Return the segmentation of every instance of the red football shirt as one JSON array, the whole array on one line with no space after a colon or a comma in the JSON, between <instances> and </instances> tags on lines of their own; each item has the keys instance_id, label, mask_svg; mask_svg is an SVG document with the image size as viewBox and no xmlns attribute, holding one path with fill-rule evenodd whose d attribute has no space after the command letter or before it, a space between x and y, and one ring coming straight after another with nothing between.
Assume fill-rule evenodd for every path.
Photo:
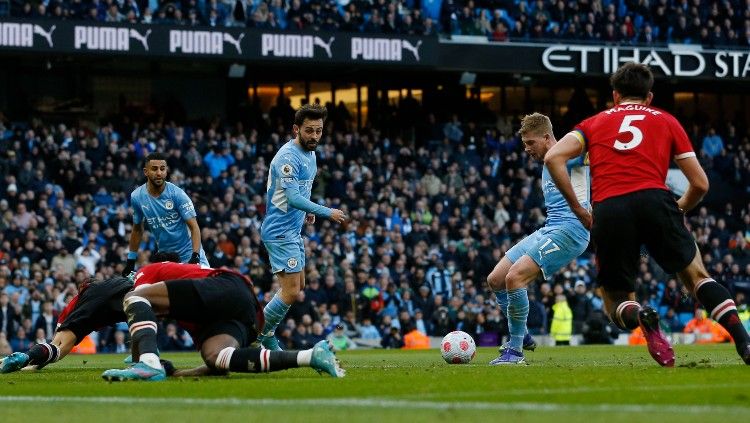
<instances>
[{"instance_id":1,"label":"red football shirt","mask_svg":"<svg viewBox=\"0 0 750 423\"><path fill-rule=\"evenodd\" d=\"M162 262L160 263L152 263L141 268L136 274L134 288L146 284L152 284L168 280L208 278L222 272L233 273L237 273L227 270L215 269L208 267L204 267L198 264L188 264L168 262Z\"/></svg>"},{"instance_id":2,"label":"red football shirt","mask_svg":"<svg viewBox=\"0 0 750 423\"><path fill-rule=\"evenodd\" d=\"M216 269L202 266L198 264L187 264L168 262L160 262L147 265L141 268L135 276L135 280L134 289L141 285L153 284L169 280L184 279L195 279L211 277L224 273L234 274L243 278L248 286L251 293L251 297L255 303L256 312L255 321L258 330L264 326L264 319L263 308L257 300L254 293L253 288L252 281L247 277L231 270L225 269ZM179 324L193 334L196 334L196 327L194 323L181 321Z\"/></svg>"},{"instance_id":3,"label":"red football shirt","mask_svg":"<svg viewBox=\"0 0 750 423\"><path fill-rule=\"evenodd\" d=\"M635 104L621 104L585 120L576 126L572 132L583 144L589 155L592 198L594 202L600 202L608 198L646 189L667 189L665 182L670 160L695 156L691 143L685 131L679 123L671 114L654 107Z\"/></svg>"}]
</instances>

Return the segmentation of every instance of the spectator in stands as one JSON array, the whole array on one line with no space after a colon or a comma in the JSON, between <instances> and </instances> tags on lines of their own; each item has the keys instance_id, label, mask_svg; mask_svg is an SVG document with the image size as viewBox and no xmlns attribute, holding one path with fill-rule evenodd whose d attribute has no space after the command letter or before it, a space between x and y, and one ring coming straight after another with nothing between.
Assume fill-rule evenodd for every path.
<instances>
[{"instance_id":1,"label":"spectator in stands","mask_svg":"<svg viewBox=\"0 0 750 423\"><path fill-rule=\"evenodd\" d=\"M333 351L343 351L347 350L356 349L357 347L356 343L352 339L348 337L344 331L344 326L340 324L335 327L334 332L330 334L327 338L332 347Z\"/></svg>"},{"instance_id":2,"label":"spectator in stands","mask_svg":"<svg viewBox=\"0 0 750 423\"><path fill-rule=\"evenodd\" d=\"M429 339L427 335L417 330L413 324L410 324L405 327L404 332L404 349L430 349Z\"/></svg>"},{"instance_id":3,"label":"spectator in stands","mask_svg":"<svg viewBox=\"0 0 750 423\"><path fill-rule=\"evenodd\" d=\"M562 293L555 296L555 303L552 308L552 322L550 326L550 334L555 341L555 345L569 345L573 328L573 317L572 312L567 302L566 298Z\"/></svg>"},{"instance_id":4,"label":"spectator in stands","mask_svg":"<svg viewBox=\"0 0 750 423\"><path fill-rule=\"evenodd\" d=\"M398 349L403 347L404 343L398 327L389 327L387 333L383 337L381 343L381 347L388 349Z\"/></svg>"},{"instance_id":5,"label":"spectator in stands","mask_svg":"<svg viewBox=\"0 0 750 423\"><path fill-rule=\"evenodd\" d=\"M29 336L26 330L23 326L19 326L16 330L15 335L11 338L10 343L11 349L14 351L26 351L34 345L34 341Z\"/></svg>"},{"instance_id":6,"label":"spectator in stands","mask_svg":"<svg viewBox=\"0 0 750 423\"><path fill-rule=\"evenodd\" d=\"M95 249L93 245L79 246L74 253L74 255L77 261L77 265L81 267L87 271L89 275L96 275L96 268L97 264L101 258L100 253Z\"/></svg>"},{"instance_id":7,"label":"spectator in stands","mask_svg":"<svg viewBox=\"0 0 750 423\"><path fill-rule=\"evenodd\" d=\"M380 344L381 336L377 329L372 323L371 319L367 318L364 318L362 324L358 327L359 337L365 340L371 340L376 341L378 345Z\"/></svg>"},{"instance_id":8,"label":"spectator in stands","mask_svg":"<svg viewBox=\"0 0 750 423\"><path fill-rule=\"evenodd\" d=\"M587 290L585 282L581 280L575 281L574 289L571 293L569 290L567 299L572 312L573 328L573 333L578 334L582 333L584 323L588 320L593 308L590 298L587 295Z\"/></svg>"},{"instance_id":9,"label":"spectator in stands","mask_svg":"<svg viewBox=\"0 0 750 423\"><path fill-rule=\"evenodd\" d=\"M122 330L118 330L114 332L113 338L114 338L112 343L107 345L104 352L117 353L130 353L130 347L125 342L125 334Z\"/></svg>"},{"instance_id":10,"label":"spectator in stands","mask_svg":"<svg viewBox=\"0 0 750 423\"><path fill-rule=\"evenodd\" d=\"M682 332L684 326L680 320L674 308L669 307L665 315L660 319L664 327L665 325L669 332L676 333Z\"/></svg>"},{"instance_id":11,"label":"spectator in stands","mask_svg":"<svg viewBox=\"0 0 750 423\"><path fill-rule=\"evenodd\" d=\"M53 312L53 303L50 301L45 301L42 306L43 308L41 313L35 321L34 330L35 332L41 329L44 331L46 340L48 342L52 340L57 326L57 318Z\"/></svg>"},{"instance_id":12,"label":"spectator in stands","mask_svg":"<svg viewBox=\"0 0 750 423\"><path fill-rule=\"evenodd\" d=\"M702 309L696 309L694 316L685 326L683 332L695 335L696 338L695 343L718 343L729 342L731 341L731 337L727 331L720 325L714 321L707 318L707 313Z\"/></svg>"},{"instance_id":13,"label":"spectator in stands","mask_svg":"<svg viewBox=\"0 0 750 423\"><path fill-rule=\"evenodd\" d=\"M186 344L184 339L184 335L181 336L176 325L173 323L169 323L166 325L164 338L161 342L159 348L163 351L182 351L187 349Z\"/></svg>"},{"instance_id":14,"label":"spectator in stands","mask_svg":"<svg viewBox=\"0 0 750 423\"><path fill-rule=\"evenodd\" d=\"M724 148L723 142L720 136L718 135L713 127L710 127L706 136L703 138L701 152L706 156L710 158L714 158L720 155Z\"/></svg>"},{"instance_id":15,"label":"spectator in stands","mask_svg":"<svg viewBox=\"0 0 750 423\"><path fill-rule=\"evenodd\" d=\"M436 259L434 265L429 268L425 276L426 280L430 287L430 291L436 295L440 295L445 299L450 299L453 294L452 274L449 270L445 268L444 262L440 259Z\"/></svg>"},{"instance_id":16,"label":"spectator in stands","mask_svg":"<svg viewBox=\"0 0 750 423\"><path fill-rule=\"evenodd\" d=\"M593 310L592 312L582 326L583 344L611 344L618 335L619 331L613 330L613 325L611 325L608 317L603 310Z\"/></svg>"},{"instance_id":17,"label":"spectator in stands","mask_svg":"<svg viewBox=\"0 0 750 423\"><path fill-rule=\"evenodd\" d=\"M21 316L16 311L14 307L10 305L9 295L3 290L0 294L0 332L5 333L7 336L14 333L21 322Z\"/></svg>"}]
</instances>

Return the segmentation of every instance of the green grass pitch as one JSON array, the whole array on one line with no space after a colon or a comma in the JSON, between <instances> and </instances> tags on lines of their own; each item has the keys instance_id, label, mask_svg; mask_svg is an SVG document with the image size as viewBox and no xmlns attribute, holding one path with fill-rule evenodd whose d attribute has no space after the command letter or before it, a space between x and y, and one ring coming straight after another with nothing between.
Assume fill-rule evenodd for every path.
<instances>
[{"instance_id":1,"label":"green grass pitch","mask_svg":"<svg viewBox=\"0 0 750 423\"><path fill-rule=\"evenodd\" d=\"M504 422L536 421L557 422L725 422L744 421L750 414L750 367L742 364L731 345L676 346L677 366L671 369L660 368L648 355L645 347L603 346L543 347L526 355L530 366L492 367L486 365L496 355L496 349L482 348L470 365L447 365L436 351L389 351L377 350L345 352L338 355L349 374L342 380L319 375L311 369L296 369L269 374L233 374L227 377L179 378L161 382L106 383L99 376L104 369L122 366L123 355L72 356L39 372L24 371L0 376L0 423L37 421L52 422L263 422L358 422L487 421ZM164 354L180 369L200 364L198 353Z\"/></svg>"}]
</instances>

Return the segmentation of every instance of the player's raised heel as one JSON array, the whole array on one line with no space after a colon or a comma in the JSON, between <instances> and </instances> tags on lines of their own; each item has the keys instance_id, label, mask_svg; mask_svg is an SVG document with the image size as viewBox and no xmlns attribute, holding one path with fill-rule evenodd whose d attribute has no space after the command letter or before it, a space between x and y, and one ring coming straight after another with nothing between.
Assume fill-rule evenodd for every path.
<instances>
[{"instance_id":1,"label":"player's raised heel","mask_svg":"<svg viewBox=\"0 0 750 423\"><path fill-rule=\"evenodd\" d=\"M537 345L536 341L534 339L528 332L524 337L522 346L523 350L532 351L532 352L536 349ZM509 342L506 342L499 347L499 352L501 356L505 349L509 348Z\"/></svg>"},{"instance_id":2,"label":"player's raised heel","mask_svg":"<svg viewBox=\"0 0 750 423\"><path fill-rule=\"evenodd\" d=\"M664 367L673 367L675 362L675 355L672 347L669 341L661 330L659 323L659 316L657 311L648 306L644 306L638 313L639 323L647 342L648 350L653 359L660 365Z\"/></svg>"},{"instance_id":3,"label":"player's raised heel","mask_svg":"<svg viewBox=\"0 0 750 423\"><path fill-rule=\"evenodd\" d=\"M279 344L278 340L274 334L265 336L263 335L258 336L258 341L261 346L265 349L273 351L283 351Z\"/></svg>"},{"instance_id":4,"label":"player's raised heel","mask_svg":"<svg viewBox=\"0 0 750 423\"><path fill-rule=\"evenodd\" d=\"M527 365L523 352L517 351L512 348L507 348L503 350L500 356L493 360L488 364L492 365Z\"/></svg>"},{"instance_id":5,"label":"player's raised heel","mask_svg":"<svg viewBox=\"0 0 750 423\"><path fill-rule=\"evenodd\" d=\"M26 353L16 352L0 360L0 373L11 373L22 369L28 365L30 358Z\"/></svg>"},{"instance_id":6,"label":"player's raised heel","mask_svg":"<svg viewBox=\"0 0 750 423\"><path fill-rule=\"evenodd\" d=\"M341 368L327 340L322 340L314 345L312 355L310 366L320 373L327 373L335 378L339 378L344 377L346 373L344 369Z\"/></svg>"},{"instance_id":7,"label":"player's raised heel","mask_svg":"<svg viewBox=\"0 0 750 423\"><path fill-rule=\"evenodd\" d=\"M159 369L153 368L142 362L139 362L126 369L113 369L107 370L102 374L102 378L110 382L133 380L152 381L160 381L166 379L166 373L164 369Z\"/></svg>"}]
</instances>

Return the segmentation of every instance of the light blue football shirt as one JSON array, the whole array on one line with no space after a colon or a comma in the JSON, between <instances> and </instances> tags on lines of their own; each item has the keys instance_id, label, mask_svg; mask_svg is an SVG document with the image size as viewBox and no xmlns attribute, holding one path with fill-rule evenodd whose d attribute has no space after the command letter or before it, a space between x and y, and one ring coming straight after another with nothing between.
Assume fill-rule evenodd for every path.
<instances>
[{"instance_id":1,"label":"light blue football shirt","mask_svg":"<svg viewBox=\"0 0 750 423\"><path fill-rule=\"evenodd\" d=\"M543 165L542 178L542 182L543 192L547 214L546 226L558 226L566 224L576 223L581 226L581 229L585 230L580 222L572 211L556 185L550 175L547 167ZM589 209L590 199L589 167L584 165L583 158L579 157L568 161L567 166L571 182L573 186L576 196L583 207Z\"/></svg>"},{"instance_id":2,"label":"light blue football shirt","mask_svg":"<svg viewBox=\"0 0 750 423\"><path fill-rule=\"evenodd\" d=\"M147 184L141 185L131 193L131 205L133 209L133 220L135 224L145 223L150 232L154 236L159 250L178 253L182 262L187 262L192 256L192 240L186 221L197 216L193 203L184 191L170 182L166 182L166 186L164 190L158 197L154 197L148 193ZM208 266L208 262L201 245L200 254L202 264Z\"/></svg>"},{"instance_id":3,"label":"light blue football shirt","mask_svg":"<svg viewBox=\"0 0 750 423\"><path fill-rule=\"evenodd\" d=\"M282 146L271 161L267 183L266 214L261 229L261 236L264 241L299 239L307 212L330 216L330 209L309 202L311 196L314 179L317 173L317 166L315 152L303 150L293 139ZM294 207L290 204L290 199L286 190L298 189L300 196L308 203L307 210Z\"/></svg>"}]
</instances>

